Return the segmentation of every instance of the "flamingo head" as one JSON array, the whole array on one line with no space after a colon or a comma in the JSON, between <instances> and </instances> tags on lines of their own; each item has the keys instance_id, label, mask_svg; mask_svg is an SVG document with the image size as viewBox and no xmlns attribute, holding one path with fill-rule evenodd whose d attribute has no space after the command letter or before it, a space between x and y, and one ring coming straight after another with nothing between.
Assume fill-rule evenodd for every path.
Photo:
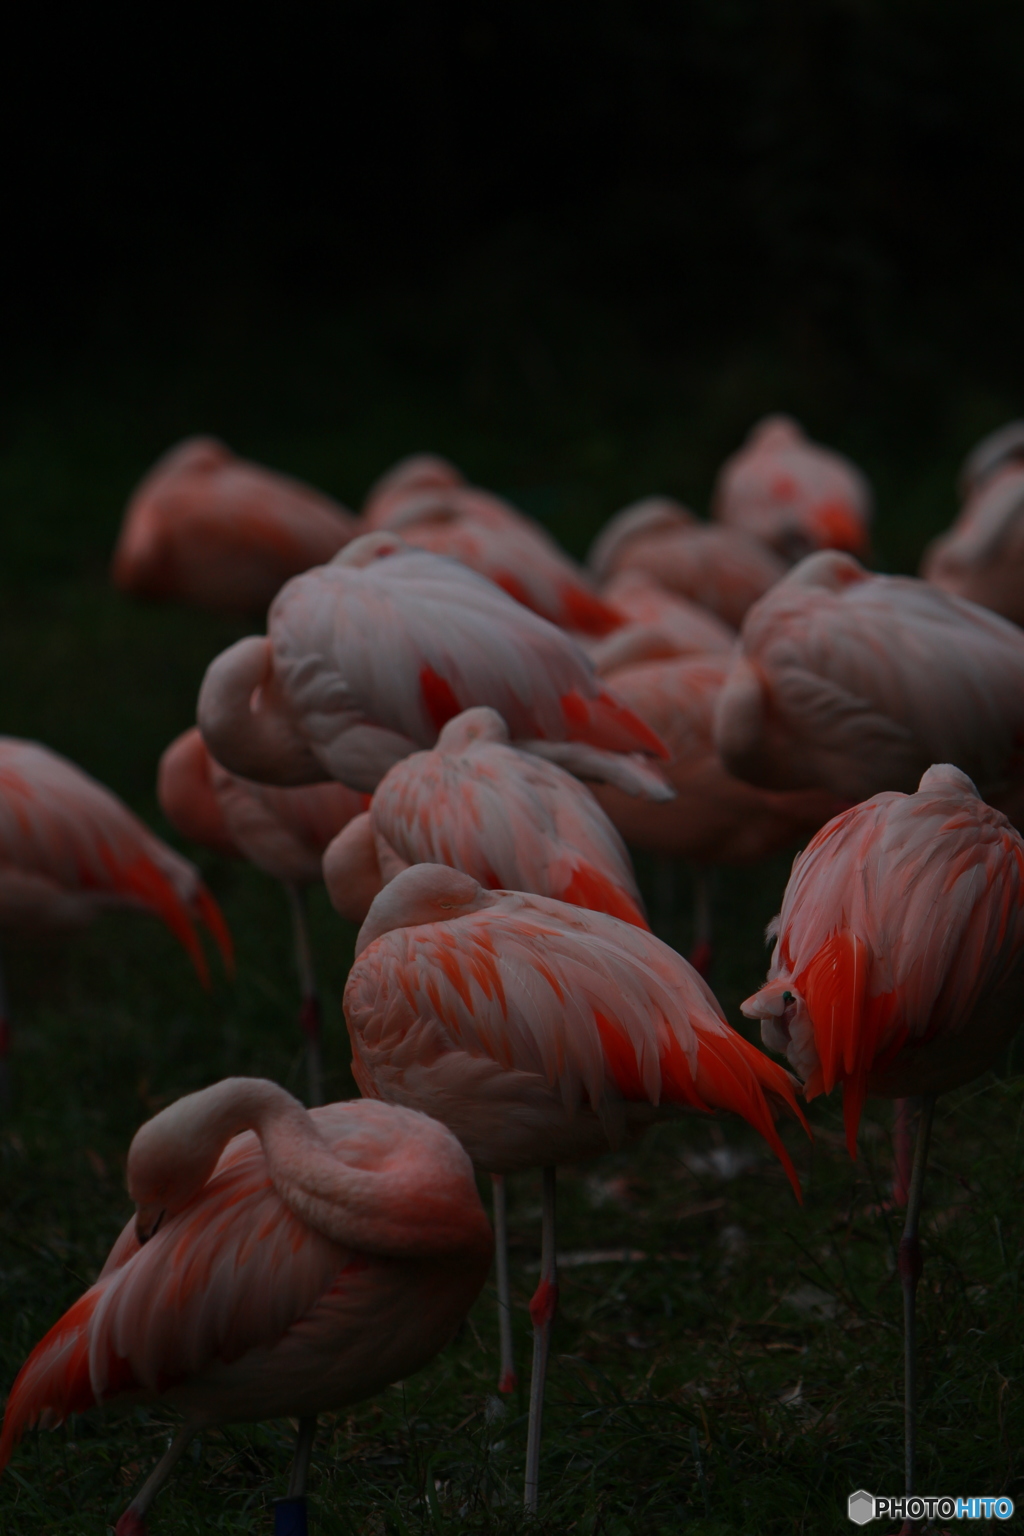
<instances>
[{"instance_id":1,"label":"flamingo head","mask_svg":"<svg viewBox=\"0 0 1024 1536\"><path fill-rule=\"evenodd\" d=\"M460 753L476 743L494 743L507 744L510 739L509 731L504 719L496 710L488 706L477 706L463 711L445 724L441 731L436 744L436 750L447 753Z\"/></svg>"},{"instance_id":2,"label":"flamingo head","mask_svg":"<svg viewBox=\"0 0 1024 1536\"><path fill-rule=\"evenodd\" d=\"M355 952L357 957L377 938L395 928L417 926L454 920L491 905L494 899L472 876L445 865L424 863L415 865L399 874L383 888L374 900L357 937Z\"/></svg>"}]
</instances>

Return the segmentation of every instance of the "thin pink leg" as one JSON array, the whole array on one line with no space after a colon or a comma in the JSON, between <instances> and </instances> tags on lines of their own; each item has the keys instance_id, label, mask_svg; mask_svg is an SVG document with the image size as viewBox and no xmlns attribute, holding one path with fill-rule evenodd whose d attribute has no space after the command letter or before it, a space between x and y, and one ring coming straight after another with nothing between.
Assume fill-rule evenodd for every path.
<instances>
[{"instance_id":1,"label":"thin pink leg","mask_svg":"<svg viewBox=\"0 0 1024 1536\"><path fill-rule=\"evenodd\" d=\"M524 1500L527 1513L536 1513L538 1501L539 1467L545 1381L553 1320L557 1309L558 1289L555 1238L556 1169L550 1167L543 1170L542 1254L540 1282L529 1307L534 1328L534 1346L531 1379Z\"/></svg>"},{"instance_id":2,"label":"thin pink leg","mask_svg":"<svg viewBox=\"0 0 1024 1536\"><path fill-rule=\"evenodd\" d=\"M496 1271L499 1317L500 1369L498 1392L511 1393L517 1384L514 1362L508 1258L506 1193L504 1176L495 1174L492 1179Z\"/></svg>"},{"instance_id":3,"label":"thin pink leg","mask_svg":"<svg viewBox=\"0 0 1024 1536\"><path fill-rule=\"evenodd\" d=\"M894 1147L894 1172L892 1192L894 1204L902 1209L906 1207L911 1181L913 1161L913 1144L912 1127L914 1104L910 1098L902 1098L894 1101L893 1141Z\"/></svg>"}]
</instances>

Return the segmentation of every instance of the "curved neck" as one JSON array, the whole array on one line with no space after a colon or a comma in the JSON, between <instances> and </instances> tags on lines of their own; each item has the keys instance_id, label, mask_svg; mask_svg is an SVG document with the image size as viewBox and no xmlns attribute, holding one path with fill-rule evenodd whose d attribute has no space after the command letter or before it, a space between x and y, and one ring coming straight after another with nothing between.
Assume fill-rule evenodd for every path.
<instances>
[{"instance_id":1,"label":"curved neck","mask_svg":"<svg viewBox=\"0 0 1024 1536\"><path fill-rule=\"evenodd\" d=\"M171 1106L140 1131L130 1153L129 1178L141 1183L158 1165L175 1168L174 1182L182 1195L190 1183L196 1192L205 1184L230 1139L249 1129L258 1134L275 1191L298 1218L340 1246L393 1257L431 1256L478 1244L486 1228L468 1158L448 1131L422 1115L362 1099L331 1106L316 1116L330 1140L303 1106L283 1089L265 1079L227 1079Z\"/></svg>"},{"instance_id":2,"label":"curved neck","mask_svg":"<svg viewBox=\"0 0 1024 1536\"><path fill-rule=\"evenodd\" d=\"M291 786L321 781L327 776L296 728L274 689L271 646L267 637L252 636L235 643L210 663L201 685L197 707L197 719L202 735L213 757L232 772L248 778Z\"/></svg>"}]
</instances>

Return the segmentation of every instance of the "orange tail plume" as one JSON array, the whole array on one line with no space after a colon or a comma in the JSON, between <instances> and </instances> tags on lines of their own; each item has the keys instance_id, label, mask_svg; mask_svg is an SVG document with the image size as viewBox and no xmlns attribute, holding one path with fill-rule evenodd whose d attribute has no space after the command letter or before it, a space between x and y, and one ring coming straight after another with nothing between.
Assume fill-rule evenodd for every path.
<instances>
[{"instance_id":1,"label":"orange tail plume","mask_svg":"<svg viewBox=\"0 0 1024 1536\"><path fill-rule=\"evenodd\" d=\"M794 1085L788 1073L737 1032L720 1035L700 1035L696 1086L702 1098L711 1098L712 1102L741 1116L759 1132L782 1164L798 1202L802 1204L802 1192L795 1168L777 1130L769 1098L789 1109L810 1138L810 1126L796 1098Z\"/></svg>"},{"instance_id":2,"label":"orange tail plume","mask_svg":"<svg viewBox=\"0 0 1024 1536\"><path fill-rule=\"evenodd\" d=\"M89 1322L100 1295L100 1291L92 1290L79 1299L34 1348L16 1378L8 1397L0 1442L0 1472L4 1468L25 1431L37 1424L50 1428L58 1426L71 1413L85 1410L95 1404L89 1370Z\"/></svg>"},{"instance_id":3,"label":"orange tail plume","mask_svg":"<svg viewBox=\"0 0 1024 1536\"><path fill-rule=\"evenodd\" d=\"M607 750L621 752L639 751L667 761L671 755L664 742L637 714L609 692L603 691L594 698L585 699L577 689L561 697L562 712L572 739Z\"/></svg>"},{"instance_id":4,"label":"orange tail plume","mask_svg":"<svg viewBox=\"0 0 1024 1536\"><path fill-rule=\"evenodd\" d=\"M187 907L164 872L144 853L140 853L129 863L119 863L110 849L104 846L100 851L117 889L131 895L160 918L188 953L203 987L209 989L211 984L207 962ZM211 928L220 945L222 940ZM219 924L224 927L222 916ZM197 906L201 906L197 896Z\"/></svg>"},{"instance_id":5,"label":"orange tail plume","mask_svg":"<svg viewBox=\"0 0 1024 1536\"><path fill-rule=\"evenodd\" d=\"M573 868L569 884L559 894L559 899L569 904L595 911L604 912L649 932L649 925L641 910L628 894L600 871L588 864L580 863Z\"/></svg>"},{"instance_id":6,"label":"orange tail plume","mask_svg":"<svg viewBox=\"0 0 1024 1536\"><path fill-rule=\"evenodd\" d=\"M849 929L834 932L792 984L802 995L813 1026L815 1043L821 1066L821 1086L827 1094L838 1080L843 1083L843 1105L847 1147L851 1157L856 1158L857 1135L867 1088L867 1077L875 1062L880 1039L893 1020L897 1000L894 992L867 997L867 979L871 956L864 942ZM904 1038L901 1032L889 1045L886 1055L898 1050Z\"/></svg>"}]
</instances>

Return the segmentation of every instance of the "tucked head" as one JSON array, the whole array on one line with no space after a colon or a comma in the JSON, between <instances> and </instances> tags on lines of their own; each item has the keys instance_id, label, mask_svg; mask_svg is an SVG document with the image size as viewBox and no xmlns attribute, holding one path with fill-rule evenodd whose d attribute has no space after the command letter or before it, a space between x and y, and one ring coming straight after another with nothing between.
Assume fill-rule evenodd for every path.
<instances>
[{"instance_id":1,"label":"tucked head","mask_svg":"<svg viewBox=\"0 0 1024 1536\"><path fill-rule=\"evenodd\" d=\"M491 903L489 895L472 876L444 865L417 864L404 871L382 889L375 899L357 937L355 952L357 957L377 938L393 929L449 921L481 909Z\"/></svg>"},{"instance_id":2,"label":"tucked head","mask_svg":"<svg viewBox=\"0 0 1024 1536\"><path fill-rule=\"evenodd\" d=\"M274 1105L302 1109L279 1085L260 1079L230 1078L177 1100L141 1127L133 1139L128 1156L128 1190L137 1207L136 1226L140 1241L146 1242L165 1220L183 1210L208 1181L227 1142L242 1130L258 1125L261 1115Z\"/></svg>"},{"instance_id":3,"label":"tucked head","mask_svg":"<svg viewBox=\"0 0 1024 1536\"><path fill-rule=\"evenodd\" d=\"M503 717L494 709L488 706L477 706L464 711L452 719L442 728L436 744L436 750L449 753L456 753L464 750L473 744L491 742L506 744L510 739L509 730Z\"/></svg>"},{"instance_id":4,"label":"tucked head","mask_svg":"<svg viewBox=\"0 0 1024 1536\"><path fill-rule=\"evenodd\" d=\"M377 561L408 550L409 546L399 537L388 531L376 531L355 538L342 548L329 564L340 565L361 569Z\"/></svg>"}]
</instances>

